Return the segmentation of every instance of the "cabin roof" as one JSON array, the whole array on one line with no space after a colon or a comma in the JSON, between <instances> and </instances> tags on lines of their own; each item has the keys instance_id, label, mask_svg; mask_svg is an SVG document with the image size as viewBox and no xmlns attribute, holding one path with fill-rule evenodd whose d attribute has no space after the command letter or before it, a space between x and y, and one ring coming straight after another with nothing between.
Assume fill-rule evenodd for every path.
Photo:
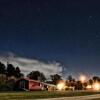
<instances>
[{"instance_id":1,"label":"cabin roof","mask_svg":"<svg viewBox=\"0 0 100 100\"><path fill-rule=\"evenodd\" d=\"M23 79L28 81L31 82L35 82L40 83L45 85L50 86L56 87L56 85L46 83L39 81L31 79L30 79L26 77L27 78L23 78L19 79L19 80Z\"/></svg>"},{"instance_id":2,"label":"cabin roof","mask_svg":"<svg viewBox=\"0 0 100 100\"><path fill-rule=\"evenodd\" d=\"M24 80L36 82L41 83L41 82L36 80L30 79L26 77L27 78L22 78L18 80L24 79Z\"/></svg>"}]
</instances>

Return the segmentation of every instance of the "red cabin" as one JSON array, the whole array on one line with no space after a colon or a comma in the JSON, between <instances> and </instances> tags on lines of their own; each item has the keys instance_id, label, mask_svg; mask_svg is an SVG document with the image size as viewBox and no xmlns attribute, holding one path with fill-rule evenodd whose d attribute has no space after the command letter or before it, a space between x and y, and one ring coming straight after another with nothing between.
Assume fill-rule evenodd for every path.
<instances>
[{"instance_id":1,"label":"red cabin","mask_svg":"<svg viewBox=\"0 0 100 100\"><path fill-rule=\"evenodd\" d=\"M16 84L15 88L21 90L27 90L31 91L36 90L45 90L47 86L41 82L34 80L26 78L23 78L19 80L16 82Z\"/></svg>"}]
</instances>

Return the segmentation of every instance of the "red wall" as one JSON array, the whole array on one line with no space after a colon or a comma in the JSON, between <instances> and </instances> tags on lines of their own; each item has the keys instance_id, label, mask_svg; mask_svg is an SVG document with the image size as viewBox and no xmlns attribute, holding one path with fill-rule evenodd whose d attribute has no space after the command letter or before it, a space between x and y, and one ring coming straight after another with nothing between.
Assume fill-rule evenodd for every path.
<instances>
[{"instance_id":1,"label":"red wall","mask_svg":"<svg viewBox=\"0 0 100 100\"><path fill-rule=\"evenodd\" d=\"M43 86L44 85L41 86L39 82L29 81L29 90L41 90Z\"/></svg>"}]
</instances>

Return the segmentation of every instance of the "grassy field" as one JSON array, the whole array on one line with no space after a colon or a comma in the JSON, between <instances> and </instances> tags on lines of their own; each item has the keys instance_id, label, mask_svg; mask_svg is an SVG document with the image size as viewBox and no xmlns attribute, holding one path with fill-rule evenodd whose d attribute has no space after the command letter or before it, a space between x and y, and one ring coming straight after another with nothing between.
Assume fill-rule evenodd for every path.
<instances>
[{"instance_id":1,"label":"grassy field","mask_svg":"<svg viewBox=\"0 0 100 100\"><path fill-rule=\"evenodd\" d=\"M48 98L63 97L80 96L89 95L95 94L99 94L100 92L80 92L82 91L78 92L79 91L71 92L72 91L68 92L54 92L40 91L36 91L32 92L12 92L14 93L10 92L12 93L8 92L4 93L0 93L0 100L9 100L14 99L18 100L29 99L33 99Z\"/></svg>"}]
</instances>

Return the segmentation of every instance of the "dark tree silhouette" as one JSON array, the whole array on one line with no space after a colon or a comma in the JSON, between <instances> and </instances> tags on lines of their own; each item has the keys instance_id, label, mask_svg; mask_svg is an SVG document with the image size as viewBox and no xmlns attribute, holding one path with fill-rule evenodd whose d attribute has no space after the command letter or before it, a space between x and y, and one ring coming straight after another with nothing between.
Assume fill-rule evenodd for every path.
<instances>
[{"instance_id":1,"label":"dark tree silhouette","mask_svg":"<svg viewBox=\"0 0 100 100\"><path fill-rule=\"evenodd\" d=\"M23 73L20 73L20 78L25 76L24 75Z\"/></svg>"},{"instance_id":2,"label":"dark tree silhouette","mask_svg":"<svg viewBox=\"0 0 100 100\"><path fill-rule=\"evenodd\" d=\"M58 81L62 80L60 75L56 74L52 75L51 74L51 79L53 83L53 84L57 84L58 82Z\"/></svg>"},{"instance_id":3,"label":"dark tree silhouette","mask_svg":"<svg viewBox=\"0 0 100 100\"><path fill-rule=\"evenodd\" d=\"M67 79L68 79L69 82L72 82L74 80L72 76L73 75L69 75Z\"/></svg>"},{"instance_id":4,"label":"dark tree silhouette","mask_svg":"<svg viewBox=\"0 0 100 100\"><path fill-rule=\"evenodd\" d=\"M15 72L15 76L16 78L20 78L22 75L21 76L21 71L19 67L16 67Z\"/></svg>"},{"instance_id":5,"label":"dark tree silhouette","mask_svg":"<svg viewBox=\"0 0 100 100\"><path fill-rule=\"evenodd\" d=\"M40 78L39 76L40 79L39 80L44 82L46 79L45 75L42 73L40 73Z\"/></svg>"},{"instance_id":6,"label":"dark tree silhouette","mask_svg":"<svg viewBox=\"0 0 100 100\"><path fill-rule=\"evenodd\" d=\"M5 74L5 68L6 68L4 64L0 62L0 74Z\"/></svg>"},{"instance_id":7,"label":"dark tree silhouette","mask_svg":"<svg viewBox=\"0 0 100 100\"><path fill-rule=\"evenodd\" d=\"M3 83L4 79L3 78L3 74L5 74L5 68L6 68L4 64L0 62L0 68L1 80Z\"/></svg>"},{"instance_id":8,"label":"dark tree silhouette","mask_svg":"<svg viewBox=\"0 0 100 100\"><path fill-rule=\"evenodd\" d=\"M83 88L81 81L77 81L75 87L76 90L82 90Z\"/></svg>"},{"instance_id":9,"label":"dark tree silhouette","mask_svg":"<svg viewBox=\"0 0 100 100\"><path fill-rule=\"evenodd\" d=\"M27 76L28 78L36 80L45 81L46 79L44 74L38 71L34 71L30 72Z\"/></svg>"},{"instance_id":10,"label":"dark tree silhouette","mask_svg":"<svg viewBox=\"0 0 100 100\"><path fill-rule=\"evenodd\" d=\"M99 81L100 81L100 78L98 76L94 76L93 79L94 82Z\"/></svg>"},{"instance_id":11,"label":"dark tree silhouette","mask_svg":"<svg viewBox=\"0 0 100 100\"><path fill-rule=\"evenodd\" d=\"M73 75L69 75L67 78L67 84L66 85L74 87L76 83L76 80L71 76Z\"/></svg>"},{"instance_id":12,"label":"dark tree silhouette","mask_svg":"<svg viewBox=\"0 0 100 100\"><path fill-rule=\"evenodd\" d=\"M93 80L91 79L89 79L89 84L92 85L93 84Z\"/></svg>"},{"instance_id":13,"label":"dark tree silhouette","mask_svg":"<svg viewBox=\"0 0 100 100\"><path fill-rule=\"evenodd\" d=\"M15 67L11 64L7 64L7 76L15 76Z\"/></svg>"}]
</instances>

